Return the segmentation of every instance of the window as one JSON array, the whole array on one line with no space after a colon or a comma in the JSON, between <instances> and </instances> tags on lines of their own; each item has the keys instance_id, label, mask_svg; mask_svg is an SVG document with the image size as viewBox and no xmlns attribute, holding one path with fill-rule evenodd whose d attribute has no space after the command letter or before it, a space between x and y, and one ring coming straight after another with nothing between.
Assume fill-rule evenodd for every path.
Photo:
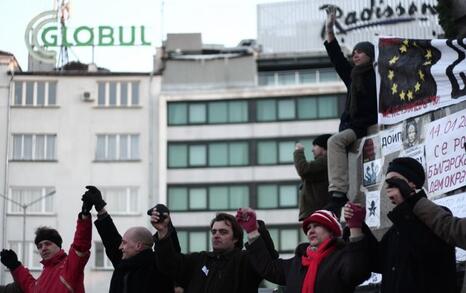
<instances>
[{"instance_id":1,"label":"window","mask_svg":"<svg viewBox=\"0 0 466 293\"><path fill-rule=\"evenodd\" d=\"M339 79L339 78L336 72L333 68L324 68L319 70L319 81L322 82L338 81Z\"/></svg>"},{"instance_id":2,"label":"window","mask_svg":"<svg viewBox=\"0 0 466 293\"><path fill-rule=\"evenodd\" d=\"M95 241L94 244L94 267L97 269L113 269L112 263L111 262L108 258L105 253L105 249L103 243L99 241Z\"/></svg>"},{"instance_id":3,"label":"window","mask_svg":"<svg viewBox=\"0 0 466 293\"><path fill-rule=\"evenodd\" d=\"M238 166L249 165L249 146L247 142L211 142L213 143L197 144L188 144L174 143L168 145L168 168L197 167L215 167Z\"/></svg>"},{"instance_id":4,"label":"window","mask_svg":"<svg viewBox=\"0 0 466 293\"><path fill-rule=\"evenodd\" d=\"M49 214L53 213L54 209L53 200L53 196L49 196L49 193L55 189L52 187L10 187L10 199L15 202L8 201L8 213L17 214L23 214L23 209L18 204L28 205L26 212L28 214ZM41 197L45 197L40 200ZM16 204L14 202L20 203ZM37 202L34 201L38 200ZM28 204L33 203L30 205Z\"/></svg>"},{"instance_id":5,"label":"window","mask_svg":"<svg viewBox=\"0 0 466 293\"><path fill-rule=\"evenodd\" d=\"M168 125L180 125L187 124L187 103L169 103L168 106Z\"/></svg>"},{"instance_id":6,"label":"window","mask_svg":"<svg viewBox=\"0 0 466 293\"><path fill-rule=\"evenodd\" d=\"M298 206L298 188L297 184L257 184L257 208L260 209L288 208L294 208Z\"/></svg>"},{"instance_id":7,"label":"window","mask_svg":"<svg viewBox=\"0 0 466 293\"><path fill-rule=\"evenodd\" d=\"M182 253L188 253L204 251L208 251L210 248L210 244L209 231L189 230L181 229L177 229L177 233Z\"/></svg>"},{"instance_id":8,"label":"window","mask_svg":"<svg viewBox=\"0 0 466 293\"><path fill-rule=\"evenodd\" d=\"M256 118L258 122L278 121L295 120L325 119L338 117L338 96L307 96L305 97L294 97L274 99L257 100L256 114Z\"/></svg>"},{"instance_id":9,"label":"window","mask_svg":"<svg viewBox=\"0 0 466 293\"><path fill-rule=\"evenodd\" d=\"M99 81L98 84L98 107L131 107L138 106L140 98L139 88L140 82L138 81Z\"/></svg>"},{"instance_id":10,"label":"window","mask_svg":"<svg viewBox=\"0 0 466 293\"><path fill-rule=\"evenodd\" d=\"M235 100L233 101L192 102L172 102L168 103L168 125L204 124L236 123L248 122L248 101L241 101Z\"/></svg>"},{"instance_id":11,"label":"window","mask_svg":"<svg viewBox=\"0 0 466 293\"><path fill-rule=\"evenodd\" d=\"M213 185L215 186L177 187L168 187L168 203L170 210L175 211L200 210L235 210L241 207L249 206L249 186L245 185Z\"/></svg>"},{"instance_id":12,"label":"window","mask_svg":"<svg viewBox=\"0 0 466 293\"><path fill-rule=\"evenodd\" d=\"M257 164L261 165L280 164L293 163L293 156L295 141L261 141L257 142Z\"/></svg>"},{"instance_id":13,"label":"window","mask_svg":"<svg viewBox=\"0 0 466 293\"><path fill-rule=\"evenodd\" d=\"M278 86L287 85L306 84L315 83L319 81L322 82L338 81L339 80L338 76L333 68L320 68L316 69L307 69L284 71L275 71L259 72L258 77L258 84L261 86Z\"/></svg>"},{"instance_id":14,"label":"window","mask_svg":"<svg viewBox=\"0 0 466 293\"><path fill-rule=\"evenodd\" d=\"M56 135L52 134L13 134L13 149L12 160L39 161L48 161L56 159L55 151Z\"/></svg>"},{"instance_id":15,"label":"window","mask_svg":"<svg viewBox=\"0 0 466 293\"><path fill-rule=\"evenodd\" d=\"M113 213L118 214L137 214L139 210L138 205L138 189L135 187L105 187L101 189L103 197L107 203L109 208Z\"/></svg>"},{"instance_id":16,"label":"window","mask_svg":"<svg viewBox=\"0 0 466 293\"><path fill-rule=\"evenodd\" d=\"M293 252L298 244L305 241L306 239L301 229L297 227L268 227L268 230L274 243L275 247L279 253L289 253Z\"/></svg>"},{"instance_id":17,"label":"window","mask_svg":"<svg viewBox=\"0 0 466 293\"><path fill-rule=\"evenodd\" d=\"M99 134L97 136L96 157L96 161L126 161L139 160L139 134Z\"/></svg>"},{"instance_id":18,"label":"window","mask_svg":"<svg viewBox=\"0 0 466 293\"><path fill-rule=\"evenodd\" d=\"M23 249L22 241L9 241L9 247L16 252L19 261L30 270L42 270L42 264L39 262L42 260L38 251L33 241L26 241L26 248L24 256L25 260L22 259L23 255Z\"/></svg>"},{"instance_id":19,"label":"window","mask_svg":"<svg viewBox=\"0 0 466 293\"><path fill-rule=\"evenodd\" d=\"M14 89L13 100L12 104L15 106L39 107L56 106L56 89L57 81L16 81L14 84Z\"/></svg>"}]
</instances>

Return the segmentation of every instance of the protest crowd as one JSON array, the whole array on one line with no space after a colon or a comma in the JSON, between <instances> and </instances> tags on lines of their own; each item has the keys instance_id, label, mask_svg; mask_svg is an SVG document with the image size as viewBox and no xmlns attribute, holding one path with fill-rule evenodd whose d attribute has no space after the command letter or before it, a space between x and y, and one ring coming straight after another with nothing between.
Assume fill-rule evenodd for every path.
<instances>
[{"instance_id":1,"label":"protest crowd","mask_svg":"<svg viewBox=\"0 0 466 293\"><path fill-rule=\"evenodd\" d=\"M49 293L73 292L84 293L84 269L89 259L92 240L92 212L97 214L94 224L114 270L109 287L109 293L189 292L218 293L256 293L264 280L280 285L287 293L351 293L374 273L381 274L380 293L450 293L461 292L456 280L455 246L466 249L466 219L457 218L447 209L429 200L423 188L427 178L423 165L411 157L398 157L390 161L385 176L384 195L394 206L387 216L393 224L379 240L365 222L367 208L360 202L353 201L349 191L348 147L366 135L369 127L377 123L377 95L374 66L374 46L369 42L360 42L354 46L350 63L343 53L333 31L336 17L335 7L329 6L326 11L327 15L325 48L334 67L347 89L345 107L340 119L340 127L335 134L322 134L313 140L313 160L307 161L302 143L296 143L294 154L295 169L302 182L299 194L299 214L297 218L307 239L305 243L297 243L293 257L286 259L280 258L266 225L267 219L258 219L254 210L248 207L238 209L236 214L219 213L209 222L212 250L182 254L175 225L172 221L170 210L164 204L157 204L146 212L154 232L143 226L135 226L125 231L118 231L99 189L94 186L86 186L87 191L82 195L82 206L78 213L74 238L68 250L63 247L60 232L50 227L37 227L34 242L42 259L43 271L37 279L20 262L15 251L8 249L1 250L1 263L11 272L14 282L0 287L0 292Z\"/></svg>"}]
</instances>

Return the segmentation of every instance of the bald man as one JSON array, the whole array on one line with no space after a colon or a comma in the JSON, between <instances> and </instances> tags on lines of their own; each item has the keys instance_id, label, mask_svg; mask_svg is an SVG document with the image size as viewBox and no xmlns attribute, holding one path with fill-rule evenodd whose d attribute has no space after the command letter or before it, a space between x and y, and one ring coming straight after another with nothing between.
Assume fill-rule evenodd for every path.
<instances>
[{"instance_id":1,"label":"bald man","mask_svg":"<svg viewBox=\"0 0 466 293\"><path fill-rule=\"evenodd\" d=\"M152 249L154 243L152 234L146 227L135 227L129 228L121 237L112 219L104 207L106 204L101 195L100 191L93 186L88 186L89 193L85 194L86 199L92 202L98 214L97 219L94 223L101 238L104 246L106 254L114 266L114 270L110 284L109 293L165 293L174 293L174 284L171 278L167 276L157 269L155 261L155 255Z\"/></svg>"}]
</instances>

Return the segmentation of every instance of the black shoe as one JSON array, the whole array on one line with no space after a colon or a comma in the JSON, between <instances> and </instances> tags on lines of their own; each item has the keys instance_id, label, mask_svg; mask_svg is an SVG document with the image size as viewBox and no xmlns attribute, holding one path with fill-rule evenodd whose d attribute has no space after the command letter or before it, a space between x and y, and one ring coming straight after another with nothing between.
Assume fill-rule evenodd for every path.
<instances>
[{"instance_id":1,"label":"black shoe","mask_svg":"<svg viewBox=\"0 0 466 293\"><path fill-rule=\"evenodd\" d=\"M340 193L336 193L334 192L326 206L324 206L324 209L328 210L334 213L338 219L340 219L342 206L343 207L348 201L348 197L347 199L346 194Z\"/></svg>"}]
</instances>

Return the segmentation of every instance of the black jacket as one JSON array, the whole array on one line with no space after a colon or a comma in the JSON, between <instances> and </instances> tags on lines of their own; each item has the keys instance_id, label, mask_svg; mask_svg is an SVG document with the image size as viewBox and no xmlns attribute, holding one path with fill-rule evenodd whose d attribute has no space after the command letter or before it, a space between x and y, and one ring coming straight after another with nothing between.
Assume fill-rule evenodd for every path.
<instances>
[{"instance_id":1,"label":"black jacket","mask_svg":"<svg viewBox=\"0 0 466 293\"><path fill-rule=\"evenodd\" d=\"M221 254L213 252L201 252L186 254L177 253L174 249L170 237L166 237L160 240L156 254L159 267L170 274L180 286L184 288L184 293L257 293L262 278L253 268L246 251L236 248L232 251ZM273 258L277 258L278 254L275 250L270 236L266 230L264 224L260 221L260 232L266 234L268 251Z\"/></svg>"},{"instance_id":2,"label":"black jacket","mask_svg":"<svg viewBox=\"0 0 466 293\"><path fill-rule=\"evenodd\" d=\"M439 293L451 293L456 292L456 268L455 249L438 237L426 226L417 219L408 203L404 202L393 209L388 215L389 219L393 222L393 226L386 232L379 243L372 237L372 244L375 249L373 271L377 272L382 274L382 280L381 293Z\"/></svg>"},{"instance_id":3,"label":"black jacket","mask_svg":"<svg viewBox=\"0 0 466 293\"><path fill-rule=\"evenodd\" d=\"M172 279L157 269L155 259L155 255L152 249L147 249L134 256L124 260L122 258L122 252L118 248L121 242L122 238L113 222L112 218L108 214L97 219L94 223L101 238L104 246L106 254L114 266L114 271L111 280L109 293L174 293L174 283Z\"/></svg>"},{"instance_id":4,"label":"black jacket","mask_svg":"<svg viewBox=\"0 0 466 293\"><path fill-rule=\"evenodd\" d=\"M348 129L352 129L356 134L358 138L364 137L367 133L367 128L372 125L377 123L377 97L375 72L373 69L363 74L359 79L363 81L357 84L353 84L351 73L354 67L343 54L337 40L335 40L329 43L325 40L324 44L327 51L328 55L338 74L347 87L347 92L345 108L340 118L340 123L339 132ZM356 103L351 108L352 103Z\"/></svg>"},{"instance_id":5,"label":"black jacket","mask_svg":"<svg viewBox=\"0 0 466 293\"><path fill-rule=\"evenodd\" d=\"M362 240L345 244L342 239L335 239L337 247L336 250L323 259L318 268L314 290L315 293L349 293L354 292L355 287L370 276L369 255L367 254L368 242L365 236ZM252 262L256 270L267 280L280 285L286 286L285 292L290 293L301 293L304 280L308 267L303 266L301 262L301 258L306 255L306 250L310 243L302 243L296 248L294 257L290 259L280 259L272 260L264 251L264 242L261 236L249 245L246 246Z\"/></svg>"}]
</instances>

